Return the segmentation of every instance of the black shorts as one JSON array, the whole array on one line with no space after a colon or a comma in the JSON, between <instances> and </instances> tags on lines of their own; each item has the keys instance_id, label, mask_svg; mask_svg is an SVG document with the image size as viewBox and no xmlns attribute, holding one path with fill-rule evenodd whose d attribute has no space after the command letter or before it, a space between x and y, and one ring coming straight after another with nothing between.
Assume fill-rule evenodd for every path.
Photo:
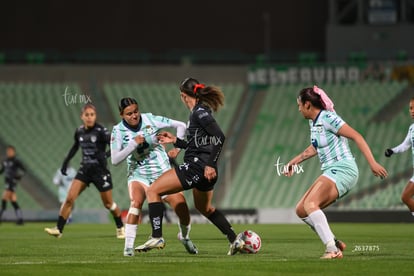
<instances>
[{"instance_id":1,"label":"black shorts","mask_svg":"<svg viewBox=\"0 0 414 276\"><path fill-rule=\"evenodd\" d=\"M16 192L15 191L17 185L17 181L13 179L7 178L5 180L5 189L12 192Z\"/></svg>"},{"instance_id":2,"label":"black shorts","mask_svg":"<svg viewBox=\"0 0 414 276\"><path fill-rule=\"evenodd\" d=\"M217 178L209 182L204 176L204 169L191 163L184 162L184 163L175 168L176 173L179 179L184 190L188 190L194 188L201 191L208 191L213 190L215 184L217 180Z\"/></svg>"},{"instance_id":3,"label":"black shorts","mask_svg":"<svg viewBox=\"0 0 414 276\"><path fill-rule=\"evenodd\" d=\"M79 169L75 178L83 182L88 186L92 182L98 190L100 192L105 192L113 189L111 175L109 170L101 166L97 165L81 165Z\"/></svg>"}]
</instances>

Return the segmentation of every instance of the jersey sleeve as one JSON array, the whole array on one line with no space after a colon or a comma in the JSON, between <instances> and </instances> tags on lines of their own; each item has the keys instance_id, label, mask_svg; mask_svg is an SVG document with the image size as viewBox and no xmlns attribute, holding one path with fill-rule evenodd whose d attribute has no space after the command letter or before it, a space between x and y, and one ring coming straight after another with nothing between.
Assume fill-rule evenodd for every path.
<instances>
[{"instance_id":1,"label":"jersey sleeve","mask_svg":"<svg viewBox=\"0 0 414 276\"><path fill-rule=\"evenodd\" d=\"M151 114L151 118L153 123L155 124L158 129L169 128L169 127L177 129L176 130L176 136L181 139L184 139L185 135L186 128L186 124L183 122L176 120L171 119L163 116L156 116Z\"/></svg>"},{"instance_id":2,"label":"jersey sleeve","mask_svg":"<svg viewBox=\"0 0 414 276\"><path fill-rule=\"evenodd\" d=\"M210 112L203 108L198 108L193 114L200 125L207 132L210 137L215 137L215 143L212 143L212 150L209 158L207 162L207 165L214 167L217 163L219 156L224 145L225 136L218 124Z\"/></svg>"},{"instance_id":3,"label":"jersey sleeve","mask_svg":"<svg viewBox=\"0 0 414 276\"><path fill-rule=\"evenodd\" d=\"M123 147L123 139L122 135L117 126L114 126L113 130L112 131L110 140L111 140L110 146L111 156L111 162L113 165L117 165L125 159L136 149L137 145L137 144L134 139L131 139L128 143L126 147Z\"/></svg>"},{"instance_id":4,"label":"jersey sleeve","mask_svg":"<svg viewBox=\"0 0 414 276\"><path fill-rule=\"evenodd\" d=\"M412 145L411 138L410 140L411 133L413 130L414 125L410 126L409 130L403 142L399 145L393 148L392 149L394 153L401 153L407 151Z\"/></svg>"},{"instance_id":5,"label":"jersey sleeve","mask_svg":"<svg viewBox=\"0 0 414 276\"><path fill-rule=\"evenodd\" d=\"M105 127L104 126L102 130L103 142L104 140L106 144L110 145L111 137L111 132Z\"/></svg>"},{"instance_id":6,"label":"jersey sleeve","mask_svg":"<svg viewBox=\"0 0 414 276\"><path fill-rule=\"evenodd\" d=\"M343 125L345 125L345 122L340 116L333 112L326 112L324 115L323 120L323 124L326 130L327 130L336 134Z\"/></svg>"},{"instance_id":7,"label":"jersey sleeve","mask_svg":"<svg viewBox=\"0 0 414 276\"><path fill-rule=\"evenodd\" d=\"M68 154L64 160L62 167L66 168L69 162L73 157L76 153L79 147L78 132L78 128L75 132L74 139L74 143L71 148Z\"/></svg>"}]
</instances>

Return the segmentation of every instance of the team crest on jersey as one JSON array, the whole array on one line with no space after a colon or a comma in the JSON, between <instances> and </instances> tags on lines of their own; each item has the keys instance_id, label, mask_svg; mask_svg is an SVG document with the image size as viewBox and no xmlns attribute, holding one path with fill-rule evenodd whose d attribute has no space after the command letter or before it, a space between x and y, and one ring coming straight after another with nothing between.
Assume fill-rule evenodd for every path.
<instances>
[{"instance_id":1,"label":"team crest on jersey","mask_svg":"<svg viewBox=\"0 0 414 276\"><path fill-rule=\"evenodd\" d=\"M321 133L323 132L323 127L319 125L317 127L316 125L313 129L314 132Z\"/></svg>"},{"instance_id":2,"label":"team crest on jersey","mask_svg":"<svg viewBox=\"0 0 414 276\"><path fill-rule=\"evenodd\" d=\"M147 125L143 130L144 135L151 135L155 133L156 131L151 125Z\"/></svg>"},{"instance_id":3,"label":"team crest on jersey","mask_svg":"<svg viewBox=\"0 0 414 276\"><path fill-rule=\"evenodd\" d=\"M92 135L91 138L91 142L95 143L97 141L97 137L94 135Z\"/></svg>"}]
</instances>

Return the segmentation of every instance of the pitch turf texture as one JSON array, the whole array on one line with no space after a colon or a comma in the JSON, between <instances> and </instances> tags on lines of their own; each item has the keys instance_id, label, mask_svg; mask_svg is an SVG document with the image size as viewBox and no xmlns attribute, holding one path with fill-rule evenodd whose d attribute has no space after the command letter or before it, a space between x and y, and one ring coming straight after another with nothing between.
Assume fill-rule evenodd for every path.
<instances>
[{"instance_id":1,"label":"pitch turf texture","mask_svg":"<svg viewBox=\"0 0 414 276\"><path fill-rule=\"evenodd\" d=\"M124 241L115 239L114 225L74 224L67 225L63 236L60 240L49 236L43 231L43 227L50 227L51 223L27 223L23 226L18 226L11 223L1 223L0 228L0 275L215 275L283 275L287 274L340 275L413 275L414 224L358 224L342 223L332 224L332 229L348 246L341 260L319 260L324 248L316 235L304 224L292 225L233 225L237 232L248 229L256 231L262 237L262 248L258 254L238 254L234 256L227 256L228 245L226 240L213 225L193 225L191 233L192 239L199 249L199 255L189 255L176 237L177 233L177 225L165 225L164 232L166 247L162 250L155 250L145 253L138 253L133 257L123 257ZM140 226L136 244L143 243L148 236L150 229L149 225L145 224Z\"/></svg>"}]
</instances>

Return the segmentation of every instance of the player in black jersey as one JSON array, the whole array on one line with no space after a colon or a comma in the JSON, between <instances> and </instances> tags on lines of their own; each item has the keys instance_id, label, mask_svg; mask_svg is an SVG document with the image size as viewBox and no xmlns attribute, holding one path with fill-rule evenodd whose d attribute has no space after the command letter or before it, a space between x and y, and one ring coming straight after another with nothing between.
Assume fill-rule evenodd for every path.
<instances>
[{"instance_id":1,"label":"player in black jersey","mask_svg":"<svg viewBox=\"0 0 414 276\"><path fill-rule=\"evenodd\" d=\"M106 152L106 146L110 144L110 132L104 127L96 122L96 109L94 105L90 104L86 104L83 108L81 114L83 125L76 129L74 139L74 143L63 163L61 170L62 174L66 175L67 166L80 147L82 151L82 160L78 171L72 183L65 201L61 207L56 228L45 228L45 231L50 235L60 238L62 235L63 229L70 214L74 203L76 199L82 192L92 182L100 193L102 201L105 207L110 210L114 218L117 229L116 234L118 238L123 239L125 234L122 220L121 219L121 212L119 208L112 198L112 184L111 175L107 167L107 163L106 159L111 154Z\"/></svg>"},{"instance_id":2,"label":"player in black jersey","mask_svg":"<svg viewBox=\"0 0 414 276\"><path fill-rule=\"evenodd\" d=\"M18 225L22 225L23 221L22 212L17 202L17 196L15 190L17 185L17 181L21 178L23 174L26 170L22 163L16 156L16 151L13 146L9 145L6 149L6 154L7 158L0 164L0 174L4 172L5 176L5 184L6 186L2 196L2 200L0 214L0 223L2 218L3 213L6 209L7 201L10 201L15 211L16 216Z\"/></svg>"},{"instance_id":3,"label":"player in black jersey","mask_svg":"<svg viewBox=\"0 0 414 276\"><path fill-rule=\"evenodd\" d=\"M182 140L167 132L160 133L158 137L161 144L173 143L175 147L185 149L184 163L166 172L160 177L148 188L147 193L150 220L152 225L152 237L144 244L137 247L136 251L147 251L154 248L163 248L165 243L162 234L163 206L161 200L162 195L170 194L185 190L192 189L195 206L199 212L207 218L226 236L230 243L230 249L227 255L234 255L243 248L244 242L235 233L230 224L223 214L212 206L213 189L217 179L217 162L224 143L225 136L212 115L212 110L217 111L224 103L224 95L218 87L201 85L196 79L187 78L180 84L180 98L187 108L191 110L187 131L187 141Z\"/></svg>"}]
</instances>

